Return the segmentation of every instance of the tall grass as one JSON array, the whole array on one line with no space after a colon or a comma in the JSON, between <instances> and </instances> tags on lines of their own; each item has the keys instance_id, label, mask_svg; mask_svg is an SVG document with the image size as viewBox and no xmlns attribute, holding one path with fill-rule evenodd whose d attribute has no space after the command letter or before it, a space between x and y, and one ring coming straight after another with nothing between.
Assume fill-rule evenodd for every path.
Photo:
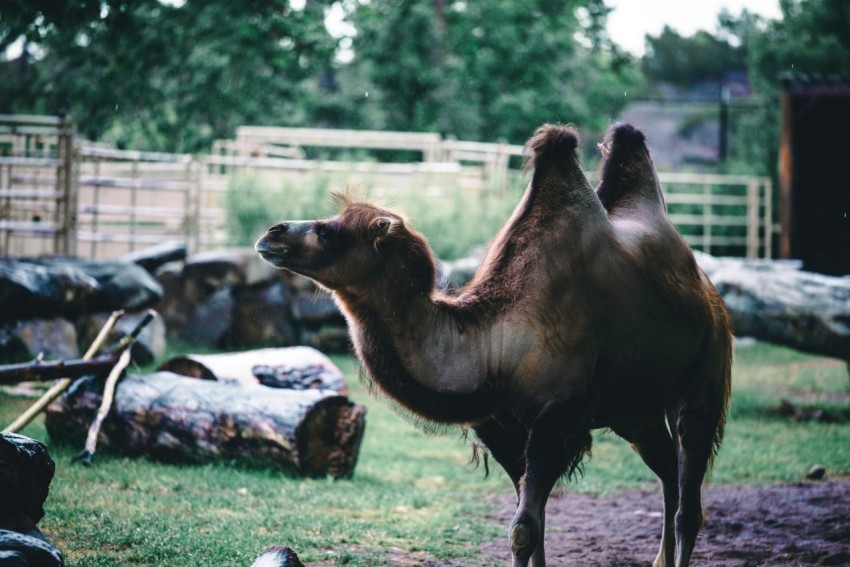
<instances>
[{"instance_id":1,"label":"tall grass","mask_svg":"<svg viewBox=\"0 0 850 567\"><path fill-rule=\"evenodd\" d=\"M52 444L40 419L22 432L47 442L58 467L39 527L64 553L70 566L153 565L183 567L190 565L248 565L264 547L274 544L291 545L308 565L391 565L393 549L418 553L439 563L473 557L481 541L503 537L505 528L496 521L494 495L510 495L513 491L505 474L498 470L485 480L483 472L468 465L469 448L455 432L437 437L425 435L389 410L387 404L369 397L357 381L357 363L349 357L336 357L352 388L351 398L368 407L366 434L353 480L302 479L276 471L250 469L226 463L201 466L170 465L99 451L91 468L70 464L70 457L81 448ZM732 409L725 442L716 461L711 482L755 484L802 480L813 463L824 464L831 478L850 474L850 387L845 363L763 344L736 347ZM624 489L657 489L653 476L627 444L612 434L595 433L592 459L585 465L585 475L567 489L610 495ZM796 405L826 410L832 419L824 422L798 422L779 415L777 409L783 398ZM0 392L0 423L9 423L31 400Z\"/></svg>"},{"instance_id":2,"label":"tall grass","mask_svg":"<svg viewBox=\"0 0 850 567\"><path fill-rule=\"evenodd\" d=\"M506 191L465 192L460 190L451 190L436 196L428 196L415 189L401 188L390 195L381 195L377 201L405 215L415 229L424 234L438 258L448 260L464 257L474 250L487 244L507 220L521 195L520 184L515 183ZM226 229L230 241L235 245L250 245L271 225L283 219L314 219L328 217L336 213L331 197L332 191L345 192L346 188L340 179L318 173L310 174L303 183L275 182L256 174L244 173L233 175L225 195ZM369 185L353 188L356 196L371 199Z\"/></svg>"}]
</instances>

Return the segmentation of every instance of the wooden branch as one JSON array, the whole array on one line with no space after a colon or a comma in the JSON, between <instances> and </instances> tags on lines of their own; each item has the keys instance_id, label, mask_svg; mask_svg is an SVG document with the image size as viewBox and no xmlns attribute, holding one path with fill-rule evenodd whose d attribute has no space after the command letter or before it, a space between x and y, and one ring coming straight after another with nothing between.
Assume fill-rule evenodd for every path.
<instances>
[{"instance_id":1,"label":"wooden branch","mask_svg":"<svg viewBox=\"0 0 850 567\"><path fill-rule=\"evenodd\" d=\"M118 355L106 355L89 359L61 360L44 362L39 359L26 363L15 364L0 366L0 385L14 384L26 381L47 381L62 377L75 378L89 374L98 375L106 375L119 359Z\"/></svg>"},{"instance_id":2,"label":"wooden branch","mask_svg":"<svg viewBox=\"0 0 850 567\"><path fill-rule=\"evenodd\" d=\"M70 387L73 382L72 378L62 378L55 383L47 392L11 424L2 431L9 433L15 433L24 427L42 411L62 393ZM91 359L100 348L110 332L120 318L124 314L123 310L113 312L87 351L84 355L84 359Z\"/></svg>"}]
</instances>

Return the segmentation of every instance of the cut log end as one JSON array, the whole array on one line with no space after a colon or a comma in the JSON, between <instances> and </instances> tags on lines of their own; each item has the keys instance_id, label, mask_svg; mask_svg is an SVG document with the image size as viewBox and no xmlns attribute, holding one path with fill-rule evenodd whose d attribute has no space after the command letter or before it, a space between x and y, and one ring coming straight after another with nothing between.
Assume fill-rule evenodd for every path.
<instances>
[{"instance_id":1,"label":"cut log end","mask_svg":"<svg viewBox=\"0 0 850 567\"><path fill-rule=\"evenodd\" d=\"M335 396L318 401L302 421L296 433L296 440L301 472L308 476L329 476L333 478L350 478L353 474L356 464L360 446L365 429L365 421L366 407L352 403L342 396Z\"/></svg>"}]
</instances>

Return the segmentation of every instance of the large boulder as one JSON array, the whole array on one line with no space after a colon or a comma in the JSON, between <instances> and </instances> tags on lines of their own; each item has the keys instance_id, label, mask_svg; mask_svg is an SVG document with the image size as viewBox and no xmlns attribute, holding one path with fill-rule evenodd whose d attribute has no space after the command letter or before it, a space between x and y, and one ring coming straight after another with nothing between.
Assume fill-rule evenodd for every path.
<instances>
[{"instance_id":1,"label":"large boulder","mask_svg":"<svg viewBox=\"0 0 850 567\"><path fill-rule=\"evenodd\" d=\"M74 325L66 319L58 318L45 319L6 320L0 324L0 357L5 360L31 360L43 354L46 360L61 359L71 359L79 357L78 340L78 334Z\"/></svg>"},{"instance_id":2,"label":"large boulder","mask_svg":"<svg viewBox=\"0 0 850 567\"><path fill-rule=\"evenodd\" d=\"M121 309L136 310L148 307L162 298L162 288L150 274L137 264L118 261L81 260L71 258L27 259L0 258L0 310L7 319L47 318L58 317L75 318L88 313Z\"/></svg>"},{"instance_id":3,"label":"large boulder","mask_svg":"<svg viewBox=\"0 0 850 567\"><path fill-rule=\"evenodd\" d=\"M55 470L55 465L45 445L38 441L22 435L3 432L0 436L0 502L4 503L0 509L0 529L17 529L34 527L44 515L44 505Z\"/></svg>"}]
</instances>

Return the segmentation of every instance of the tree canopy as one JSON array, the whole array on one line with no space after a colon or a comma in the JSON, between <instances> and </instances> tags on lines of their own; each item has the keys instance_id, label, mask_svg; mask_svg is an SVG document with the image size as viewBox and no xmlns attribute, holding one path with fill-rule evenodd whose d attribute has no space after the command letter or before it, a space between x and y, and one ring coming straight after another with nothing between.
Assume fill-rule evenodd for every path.
<instances>
[{"instance_id":1,"label":"tree canopy","mask_svg":"<svg viewBox=\"0 0 850 567\"><path fill-rule=\"evenodd\" d=\"M204 151L213 139L231 136L238 124L314 125L437 132L466 139L523 141L542 121L569 121L601 129L609 122L641 81L636 62L618 51L605 34L606 9L602 0L583 0L568 4L543 0L484 3L442 0L346 2L348 20L354 25L353 59L345 64L333 58L339 42L326 28L323 18L334 0L306 0L300 10L285 0L191 0L165 3L158 0L84 0L70 4L42 0L14 0L0 7L0 47L25 36L25 52L20 59L0 66L0 97L9 112L71 112L85 135L138 148L179 151Z\"/></svg>"}]
</instances>

